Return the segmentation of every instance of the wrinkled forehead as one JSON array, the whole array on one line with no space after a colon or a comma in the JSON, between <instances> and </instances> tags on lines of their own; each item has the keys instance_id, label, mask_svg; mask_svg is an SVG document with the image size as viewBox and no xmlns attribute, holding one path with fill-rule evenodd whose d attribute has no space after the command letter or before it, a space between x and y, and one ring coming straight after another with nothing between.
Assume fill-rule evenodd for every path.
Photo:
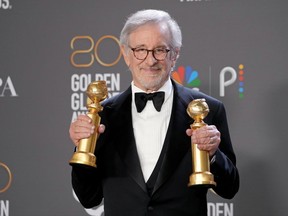
<instances>
[{"instance_id":1,"label":"wrinkled forehead","mask_svg":"<svg viewBox=\"0 0 288 216\"><path fill-rule=\"evenodd\" d=\"M148 41L152 41L162 44L160 43L166 44L170 44L171 36L171 34L169 30L168 25L162 22L158 23L147 23L143 25L139 26L129 33L128 42L129 44L137 42L141 42L141 39L143 42Z\"/></svg>"}]
</instances>

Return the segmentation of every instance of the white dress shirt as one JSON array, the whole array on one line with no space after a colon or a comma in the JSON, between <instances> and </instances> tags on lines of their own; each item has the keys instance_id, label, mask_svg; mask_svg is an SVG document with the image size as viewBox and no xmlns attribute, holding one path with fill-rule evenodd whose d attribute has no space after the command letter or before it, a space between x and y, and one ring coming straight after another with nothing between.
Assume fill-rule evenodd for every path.
<instances>
[{"instance_id":1,"label":"white dress shirt","mask_svg":"<svg viewBox=\"0 0 288 216\"><path fill-rule=\"evenodd\" d=\"M165 98L160 113L155 109L152 101L148 100L146 105L142 112L138 114L135 103L135 98L134 94L137 92L144 92L144 91L136 87L133 82L131 83L132 91L132 120L135 139L138 153L142 170L144 177L146 183L151 175L160 155L163 146L167 131L169 123L172 110L173 98L173 88L172 83L169 78L168 80L158 91L165 91Z\"/></svg>"}]
</instances>

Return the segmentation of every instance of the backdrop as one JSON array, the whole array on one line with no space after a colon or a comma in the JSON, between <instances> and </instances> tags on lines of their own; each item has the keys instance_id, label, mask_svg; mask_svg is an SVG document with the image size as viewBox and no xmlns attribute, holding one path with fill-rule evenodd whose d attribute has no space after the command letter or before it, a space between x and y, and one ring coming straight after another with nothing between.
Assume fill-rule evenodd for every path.
<instances>
[{"instance_id":1,"label":"backdrop","mask_svg":"<svg viewBox=\"0 0 288 216\"><path fill-rule=\"evenodd\" d=\"M280 216L287 215L287 175L285 167L288 163L287 154L287 103L286 95L288 91L288 43L288 17L287 12L288 0L148 0L142 1L128 0L124 2L115 0L92 0L88 1L74 0L53 1L49 0L0 0L0 170L0 216L81 216L90 215L103 216L103 206L85 211L73 195L70 176L71 168L68 163L73 153L73 145L69 139L68 130L71 122L78 114L86 111L85 104L86 98L85 91L88 83L95 80L103 79L107 81L110 96L117 94L127 88L132 79L120 53L118 41L120 32L128 15L140 9L156 8L168 11L178 22L183 32L183 47L173 75L174 79L186 86L198 89L223 101L226 107L230 129L241 179L240 192L231 200L225 200L209 192L208 216Z\"/></svg>"}]
</instances>

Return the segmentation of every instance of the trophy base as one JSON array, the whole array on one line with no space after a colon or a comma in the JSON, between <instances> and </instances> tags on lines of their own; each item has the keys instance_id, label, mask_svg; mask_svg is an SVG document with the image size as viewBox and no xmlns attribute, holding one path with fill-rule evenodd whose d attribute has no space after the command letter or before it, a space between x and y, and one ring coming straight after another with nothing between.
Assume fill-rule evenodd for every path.
<instances>
[{"instance_id":1,"label":"trophy base","mask_svg":"<svg viewBox=\"0 0 288 216\"><path fill-rule=\"evenodd\" d=\"M214 180L214 176L210 172L204 171L206 172L200 172L194 173L191 175L190 176L188 186L199 186L208 187L212 187L216 186L216 182Z\"/></svg>"},{"instance_id":2,"label":"trophy base","mask_svg":"<svg viewBox=\"0 0 288 216\"><path fill-rule=\"evenodd\" d=\"M72 166L76 165L81 166L85 166L92 167L96 168L96 156L94 154L85 152L75 152L72 157L70 161L69 162L70 165Z\"/></svg>"}]
</instances>

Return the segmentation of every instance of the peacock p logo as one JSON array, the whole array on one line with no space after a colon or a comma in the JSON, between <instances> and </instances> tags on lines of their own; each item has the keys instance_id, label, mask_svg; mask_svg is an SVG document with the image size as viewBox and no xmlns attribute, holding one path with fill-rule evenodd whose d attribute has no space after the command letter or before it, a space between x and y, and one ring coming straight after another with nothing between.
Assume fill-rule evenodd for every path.
<instances>
[{"instance_id":1,"label":"peacock p logo","mask_svg":"<svg viewBox=\"0 0 288 216\"><path fill-rule=\"evenodd\" d=\"M199 90L199 86L201 85L201 81L200 81L198 72L195 70L193 70L191 66L185 66L187 67L181 66L179 66L177 70L172 72L172 77L175 81L184 86L198 90Z\"/></svg>"}]
</instances>

